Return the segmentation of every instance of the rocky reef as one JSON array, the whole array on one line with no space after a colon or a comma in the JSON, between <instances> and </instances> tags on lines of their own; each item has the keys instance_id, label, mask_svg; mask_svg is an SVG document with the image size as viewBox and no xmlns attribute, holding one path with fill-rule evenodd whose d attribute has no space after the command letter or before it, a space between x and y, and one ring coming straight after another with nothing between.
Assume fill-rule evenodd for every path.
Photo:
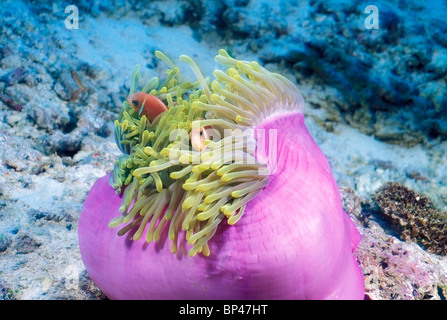
<instances>
[{"instance_id":1,"label":"rocky reef","mask_svg":"<svg viewBox=\"0 0 447 320\"><path fill-rule=\"evenodd\" d=\"M441 13L447 9L445 2L437 1L430 4L397 1L377 1L373 4L379 9L379 29L367 29L364 24L368 14L363 6L353 1L293 1L195 0L174 2L154 1L147 3L116 1L105 1L95 5L83 4L80 9L90 10L95 15L102 13L114 18L124 15L131 10L147 25L158 23L172 27L185 25L191 28L195 39L214 43L218 40L228 50L237 53L247 52L263 62L278 64L287 69L302 83L311 82L334 88L337 92L327 111L329 121L343 122L381 140L410 147L422 142L427 143L434 139L447 140L447 96L445 78L447 74L447 44L442 35L447 32Z\"/></svg>"},{"instance_id":2,"label":"rocky reef","mask_svg":"<svg viewBox=\"0 0 447 320\"><path fill-rule=\"evenodd\" d=\"M319 1L299 2L281 1L273 8L266 3L257 7L251 2L243 7L228 6L222 15L228 28L243 39L248 49L257 53L264 62L283 63L292 70L301 82L313 78L324 85L333 87L338 91L340 99L329 107L338 115L336 121L343 121L356 128L383 141L409 146L439 138L445 140L447 136L447 95L445 81L447 57L445 42L440 35L446 32L441 16L425 19L420 16L432 14L436 6L410 3L404 5L402 1L378 1L373 4L379 8L379 29L366 29L364 23L367 16L362 6L350 1ZM251 10L256 10L260 14L252 15Z\"/></svg>"},{"instance_id":3,"label":"rocky reef","mask_svg":"<svg viewBox=\"0 0 447 320\"><path fill-rule=\"evenodd\" d=\"M299 82L313 81L336 89L338 99L332 102L328 111L337 115L329 117L330 121L343 121L367 134L387 142L409 146L439 138L443 140L447 139L447 95L445 79L447 72L447 46L441 35L447 31L440 15L424 19L424 15L433 15L435 10L443 10L435 5L426 6L422 4L409 3L405 4L401 1L378 1L373 4L379 9L379 29L365 29L366 16L364 7L353 1L314 1L306 2L296 1L278 1L274 6L268 2L246 1L225 1L218 15L222 18L215 23L215 30L218 34L221 25L225 25L225 35L231 38L235 46L244 43L246 50L256 53L263 62L281 63L287 68L293 70ZM204 33L209 32L209 22L206 28L198 28ZM437 2L442 7L447 5Z\"/></svg>"}]
</instances>

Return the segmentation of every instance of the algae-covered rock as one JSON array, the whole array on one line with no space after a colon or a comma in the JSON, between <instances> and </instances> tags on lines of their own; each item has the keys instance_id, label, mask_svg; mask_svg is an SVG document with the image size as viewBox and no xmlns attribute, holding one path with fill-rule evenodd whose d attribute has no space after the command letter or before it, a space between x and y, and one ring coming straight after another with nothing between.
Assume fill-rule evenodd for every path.
<instances>
[{"instance_id":1,"label":"algae-covered rock","mask_svg":"<svg viewBox=\"0 0 447 320\"><path fill-rule=\"evenodd\" d=\"M380 214L385 218L398 233L398 235L407 241L413 241L423 246L430 252L443 255L447 255L447 213L438 211L434 206L430 199L422 195L418 194L401 184L394 182L390 182L381 187L375 195L374 199L379 209Z\"/></svg>"},{"instance_id":2,"label":"algae-covered rock","mask_svg":"<svg viewBox=\"0 0 447 320\"><path fill-rule=\"evenodd\" d=\"M380 300L445 300L447 296L447 261L444 256L428 252L416 242L399 237L399 233L392 229L396 224L389 224L383 220L383 215L377 207L369 201L357 196L354 191L346 188L341 188L341 195L344 208L355 222L362 236L362 240L354 253L363 271L365 287L365 299ZM427 204L429 199L420 197L421 203ZM387 183L382 189L390 191L390 187ZM410 190L406 189L410 197L416 194ZM395 184L395 188L404 188Z\"/></svg>"}]
</instances>

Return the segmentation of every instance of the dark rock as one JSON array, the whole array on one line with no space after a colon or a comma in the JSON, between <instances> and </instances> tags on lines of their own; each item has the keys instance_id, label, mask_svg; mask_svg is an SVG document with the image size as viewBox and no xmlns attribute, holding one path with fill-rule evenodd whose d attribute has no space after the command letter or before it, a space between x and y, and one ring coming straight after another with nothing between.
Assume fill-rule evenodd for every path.
<instances>
[{"instance_id":1,"label":"dark rock","mask_svg":"<svg viewBox=\"0 0 447 320\"><path fill-rule=\"evenodd\" d=\"M6 85L10 86L14 85L20 81L21 80L24 73L24 69L21 67L19 67L14 69L8 73L4 75L0 78L0 82L2 82L6 83Z\"/></svg>"},{"instance_id":2,"label":"dark rock","mask_svg":"<svg viewBox=\"0 0 447 320\"><path fill-rule=\"evenodd\" d=\"M16 111L20 112L22 109L24 104L22 103L17 103L11 98L7 95L2 93L0 93L0 101L1 101L7 106Z\"/></svg>"},{"instance_id":3,"label":"dark rock","mask_svg":"<svg viewBox=\"0 0 447 320\"><path fill-rule=\"evenodd\" d=\"M6 57L14 53L12 51L7 45L1 45L0 48L0 60L1 60Z\"/></svg>"},{"instance_id":4,"label":"dark rock","mask_svg":"<svg viewBox=\"0 0 447 320\"><path fill-rule=\"evenodd\" d=\"M87 295L89 299L102 300L106 300L107 298L94 283L91 279L86 271L85 270L80 274L79 285L81 290Z\"/></svg>"},{"instance_id":5,"label":"dark rock","mask_svg":"<svg viewBox=\"0 0 447 320\"><path fill-rule=\"evenodd\" d=\"M77 126L80 132L85 135L90 134L95 134L102 137L106 137L110 134L109 129L107 125L107 121L101 113L98 113L88 110L82 114L82 116L77 124Z\"/></svg>"},{"instance_id":6,"label":"dark rock","mask_svg":"<svg viewBox=\"0 0 447 320\"><path fill-rule=\"evenodd\" d=\"M26 105L26 111L31 120L36 124L39 128L44 129L49 132L60 129L65 130L64 128L72 126L74 121L72 113L70 109L55 101L47 100L40 100L34 101L34 100Z\"/></svg>"},{"instance_id":7,"label":"dark rock","mask_svg":"<svg viewBox=\"0 0 447 320\"><path fill-rule=\"evenodd\" d=\"M392 8L387 6L381 5L380 8L379 29L384 30L383 34L385 42L389 44L395 44L399 39L399 30L401 22L399 17L393 10Z\"/></svg>"},{"instance_id":8,"label":"dark rock","mask_svg":"<svg viewBox=\"0 0 447 320\"><path fill-rule=\"evenodd\" d=\"M0 253L4 252L8 249L12 242L12 240L10 236L4 234L0 234Z\"/></svg>"},{"instance_id":9,"label":"dark rock","mask_svg":"<svg viewBox=\"0 0 447 320\"><path fill-rule=\"evenodd\" d=\"M48 211L43 211L35 209L31 209L29 213L33 217L38 220L41 220L59 222L72 223L74 220L71 210L75 209L70 206L68 207L59 207L54 209L56 210Z\"/></svg>"},{"instance_id":10,"label":"dark rock","mask_svg":"<svg viewBox=\"0 0 447 320\"><path fill-rule=\"evenodd\" d=\"M0 282L0 300L15 300L15 297L16 291L12 289L5 284L3 282Z\"/></svg>"},{"instance_id":11,"label":"dark rock","mask_svg":"<svg viewBox=\"0 0 447 320\"><path fill-rule=\"evenodd\" d=\"M75 99L78 93L82 88L80 88L73 75L73 71L67 68L63 68L65 69L61 70L54 85L53 89L61 99L66 101L70 101Z\"/></svg>"},{"instance_id":12,"label":"dark rock","mask_svg":"<svg viewBox=\"0 0 447 320\"><path fill-rule=\"evenodd\" d=\"M34 70L26 70L20 82L28 86L29 87L33 88L43 81L42 80L41 76L37 74Z\"/></svg>"},{"instance_id":13,"label":"dark rock","mask_svg":"<svg viewBox=\"0 0 447 320\"><path fill-rule=\"evenodd\" d=\"M433 22L434 29L433 27L432 38L436 43L438 43L444 47L447 48L447 36L446 38L447 30L447 26L445 25L445 21L436 19L433 19L432 24Z\"/></svg>"},{"instance_id":14,"label":"dark rock","mask_svg":"<svg viewBox=\"0 0 447 320\"><path fill-rule=\"evenodd\" d=\"M84 136L77 131L72 132L68 134L65 134L60 131L56 131L51 135L47 135L42 138L41 143L44 153L48 155L55 154L55 153L62 157L73 157L81 148L82 141Z\"/></svg>"},{"instance_id":15,"label":"dark rock","mask_svg":"<svg viewBox=\"0 0 447 320\"><path fill-rule=\"evenodd\" d=\"M28 254L34 251L42 245L40 242L34 239L28 235L23 234L18 237L19 238L15 240L15 244L13 245L13 249L15 249L18 255L19 254Z\"/></svg>"}]
</instances>

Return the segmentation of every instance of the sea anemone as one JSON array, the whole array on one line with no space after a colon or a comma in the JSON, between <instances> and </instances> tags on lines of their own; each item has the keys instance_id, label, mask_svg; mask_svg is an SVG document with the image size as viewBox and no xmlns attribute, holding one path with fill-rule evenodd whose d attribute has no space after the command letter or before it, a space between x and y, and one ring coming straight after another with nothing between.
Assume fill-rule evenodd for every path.
<instances>
[{"instance_id":1,"label":"sea anemone","mask_svg":"<svg viewBox=\"0 0 447 320\"><path fill-rule=\"evenodd\" d=\"M197 78L196 82L184 82L176 65L159 51L154 54L168 65L167 78L161 85L156 76L138 92L139 66L135 68L131 76L130 97L150 95L154 102L124 101L119 119L115 121L115 139L123 154L117 160L113 172L97 181L88 194L79 222L79 245L84 265L91 278L110 299L364 299L363 276L352 253L361 238L350 218L342 209L340 195L328 162L309 134L304 123L302 96L294 85L283 76L268 71L257 63L237 60L221 49L215 59L227 70L214 70L214 81L204 77L194 61L185 55L179 59L189 66ZM141 110L155 106L150 120ZM156 106L160 101L167 106L166 111Z\"/></svg>"}]
</instances>

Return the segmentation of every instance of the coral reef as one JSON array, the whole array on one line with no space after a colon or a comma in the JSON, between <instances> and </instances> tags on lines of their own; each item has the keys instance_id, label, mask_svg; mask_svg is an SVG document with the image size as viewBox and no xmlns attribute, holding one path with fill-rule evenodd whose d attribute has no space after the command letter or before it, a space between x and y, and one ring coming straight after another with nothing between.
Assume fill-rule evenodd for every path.
<instances>
[{"instance_id":1,"label":"coral reef","mask_svg":"<svg viewBox=\"0 0 447 320\"><path fill-rule=\"evenodd\" d=\"M94 13L102 12L111 17L118 18L130 10L149 26L158 23L174 27L187 26L192 29L193 35L198 40L216 42L233 53L250 52L264 63L280 64L290 70L301 84L322 84L334 88L339 96L325 111L329 122L343 122L381 140L410 147L422 142L428 143L435 138L447 140L447 87L445 81L447 58L447 46L441 35L447 31L440 13L446 10L445 2L437 0L431 5L420 3L406 3L396 0L391 1L379 0L373 4L379 8L380 24L378 29L365 29L364 22L368 15L364 12L366 5L350 1L327 1L315 0L307 2L282 0L276 1L196 0L192 1L153 1L149 3L131 3L120 1L109 1L93 6ZM93 8L89 5L85 5L85 10ZM118 11L109 9L118 6ZM422 15L421 19L411 18ZM331 117L335 113L339 116Z\"/></svg>"}]
</instances>

